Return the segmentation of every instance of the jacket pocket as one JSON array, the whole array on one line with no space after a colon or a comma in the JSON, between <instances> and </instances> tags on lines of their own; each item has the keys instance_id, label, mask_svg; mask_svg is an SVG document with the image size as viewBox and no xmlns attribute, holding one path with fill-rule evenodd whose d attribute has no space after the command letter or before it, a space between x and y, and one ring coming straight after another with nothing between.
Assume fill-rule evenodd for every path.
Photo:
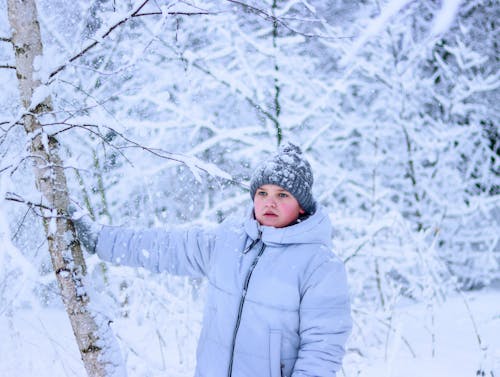
<instances>
[{"instance_id":1,"label":"jacket pocket","mask_svg":"<svg viewBox=\"0 0 500 377\"><path fill-rule=\"evenodd\" d=\"M271 377L283 377L281 363L281 332L278 330L270 330L269 347L270 374Z\"/></svg>"}]
</instances>

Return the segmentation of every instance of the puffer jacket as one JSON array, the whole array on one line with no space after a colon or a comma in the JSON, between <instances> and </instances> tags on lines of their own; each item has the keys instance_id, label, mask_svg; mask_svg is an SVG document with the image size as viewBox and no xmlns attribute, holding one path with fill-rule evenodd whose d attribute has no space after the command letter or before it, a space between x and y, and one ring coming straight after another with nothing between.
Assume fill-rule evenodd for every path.
<instances>
[{"instance_id":1,"label":"puffer jacket","mask_svg":"<svg viewBox=\"0 0 500 377\"><path fill-rule=\"evenodd\" d=\"M331 251L331 224L326 214L319 208L314 215L299 223L283 228L260 226L251 214L244 222L225 222L213 230L201 229L178 230L152 229L139 231L117 227L104 226L98 237L97 252L102 259L118 264L143 267L153 271L207 278L209 284L202 328L197 351L196 377L334 377L341 366L345 343L351 328L350 305L344 265Z\"/></svg>"}]
</instances>

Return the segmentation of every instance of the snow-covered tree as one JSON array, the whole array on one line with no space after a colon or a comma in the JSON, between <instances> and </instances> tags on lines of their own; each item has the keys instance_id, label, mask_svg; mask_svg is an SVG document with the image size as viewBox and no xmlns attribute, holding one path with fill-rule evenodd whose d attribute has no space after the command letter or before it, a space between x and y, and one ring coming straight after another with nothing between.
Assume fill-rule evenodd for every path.
<instances>
[{"instance_id":1,"label":"snow-covered tree","mask_svg":"<svg viewBox=\"0 0 500 377\"><path fill-rule=\"evenodd\" d=\"M244 216L250 204L245 184L258 162L275 151L279 143L288 139L301 145L315 170L315 197L330 213L335 229L335 252L344 259L349 270L356 326L347 358L355 359L358 352L367 356L392 334L391 313L400 301L426 302L430 307L444 299L451 289L479 288L498 278L499 149L498 140L498 49L495 37L498 6L494 1L288 1L130 1L58 2L39 0L38 4L44 54L34 61L38 79L52 99L52 108L45 108L40 127L47 136L57 138L71 199L83 205L98 222L136 226L194 225L220 221L229 216ZM93 287L106 301L97 310L113 318L128 369L139 375L186 374L192 366L203 294L203 282L103 265L92 257L86 259ZM24 113L16 93L15 56L7 26L6 5L0 5L0 79L5 82L0 113L1 194L38 202L19 114ZM40 274L31 284L48 306L57 304L52 270L46 250L48 246L38 216L12 200L1 204L14 245L24 257L5 270L9 277L23 260ZM125 329L135 328L156 341L158 353L152 363ZM177 356L168 361L163 353L174 349Z\"/></svg>"},{"instance_id":2,"label":"snow-covered tree","mask_svg":"<svg viewBox=\"0 0 500 377\"><path fill-rule=\"evenodd\" d=\"M67 214L69 202L68 188L64 171L64 163L58 154L59 144L55 137L45 132L40 117L52 111L51 98L45 87L36 76L36 59L43 55L43 46L39 26L37 9L34 1L8 1L8 16L12 32L11 39L15 57L15 66L21 104L20 121L22 121L29 145L29 152L26 157L32 162L36 185L41 200L35 205L42 218L54 273L58 282L61 297L70 320L83 362L89 376L117 376L125 373L113 336L105 320L93 314L89 307L90 300L84 282L86 266L80 246L72 223Z\"/></svg>"}]
</instances>

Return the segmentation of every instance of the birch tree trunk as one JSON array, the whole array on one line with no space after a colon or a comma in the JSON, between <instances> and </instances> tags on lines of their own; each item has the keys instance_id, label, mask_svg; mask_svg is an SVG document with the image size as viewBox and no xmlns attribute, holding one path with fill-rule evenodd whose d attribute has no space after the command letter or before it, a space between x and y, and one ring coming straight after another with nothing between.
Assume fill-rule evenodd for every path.
<instances>
[{"instance_id":1,"label":"birch tree trunk","mask_svg":"<svg viewBox=\"0 0 500 377\"><path fill-rule=\"evenodd\" d=\"M38 115L52 111L50 95L40 97L43 91L40 81L34 77L34 58L43 56L41 35L38 20L35 0L8 0L8 16L11 29L16 62L16 71L21 100L26 112L23 118L24 127L30 141L31 158L33 162L36 185L43 197L43 220L49 251L61 294L78 346L87 374L92 377L103 376L124 376L125 373L118 346L106 321L91 313L89 309L90 298L83 282L86 268L81 248L76 235L73 224L67 217L67 208L69 200L67 183L57 140L46 133L39 122Z\"/></svg>"}]
</instances>

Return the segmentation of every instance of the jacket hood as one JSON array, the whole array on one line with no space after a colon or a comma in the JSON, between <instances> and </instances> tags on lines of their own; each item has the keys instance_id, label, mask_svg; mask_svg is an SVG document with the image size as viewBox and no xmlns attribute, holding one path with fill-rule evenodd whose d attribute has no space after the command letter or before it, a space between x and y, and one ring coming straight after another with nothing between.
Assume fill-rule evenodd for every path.
<instances>
[{"instance_id":1,"label":"jacket hood","mask_svg":"<svg viewBox=\"0 0 500 377\"><path fill-rule=\"evenodd\" d=\"M323 209L318 205L315 213L306 219L289 226L281 228L260 225L254 217L253 206L250 210L244 225L247 235L253 240L257 239L261 231L261 236L264 243L270 246L276 245L307 244L320 244L332 248L332 243L331 239L332 235L332 226L328 216Z\"/></svg>"}]
</instances>

